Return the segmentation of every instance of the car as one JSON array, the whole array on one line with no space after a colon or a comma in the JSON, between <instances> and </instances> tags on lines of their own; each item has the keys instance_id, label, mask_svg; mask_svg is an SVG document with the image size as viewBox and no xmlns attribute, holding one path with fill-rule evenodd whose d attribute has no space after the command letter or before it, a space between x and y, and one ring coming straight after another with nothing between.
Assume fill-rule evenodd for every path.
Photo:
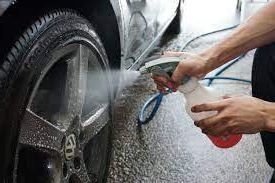
<instances>
[{"instance_id":1,"label":"car","mask_svg":"<svg viewBox=\"0 0 275 183\"><path fill-rule=\"evenodd\" d=\"M111 157L112 137L112 103L114 82L107 72L111 70L136 70L143 64L144 60L168 28L177 32L180 6L180 0L54 0L41 1L31 0L0 0L0 138L0 182L32 183L81 182L105 182ZM99 76L91 73L105 73Z\"/></svg>"}]
</instances>

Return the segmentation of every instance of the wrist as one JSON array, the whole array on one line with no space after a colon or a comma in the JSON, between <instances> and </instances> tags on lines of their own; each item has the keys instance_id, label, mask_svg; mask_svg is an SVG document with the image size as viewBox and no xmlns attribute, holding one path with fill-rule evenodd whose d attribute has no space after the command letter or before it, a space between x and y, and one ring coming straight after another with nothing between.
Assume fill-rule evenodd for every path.
<instances>
[{"instance_id":1,"label":"wrist","mask_svg":"<svg viewBox=\"0 0 275 183\"><path fill-rule=\"evenodd\" d=\"M230 42L229 39L221 42L210 48L205 50L199 54L202 58L204 58L206 65L205 69L208 73L209 72L230 61L238 56L242 53L243 53L242 50L236 48L235 44L229 43L226 42Z\"/></svg>"},{"instance_id":2,"label":"wrist","mask_svg":"<svg viewBox=\"0 0 275 183\"><path fill-rule=\"evenodd\" d=\"M218 50L214 49L215 48L211 48L209 49L208 49L200 53L199 54L199 58L200 56L202 60L204 65L204 69L203 70L204 74L206 74L211 71L215 69L219 66L219 55Z\"/></svg>"},{"instance_id":3,"label":"wrist","mask_svg":"<svg viewBox=\"0 0 275 183\"><path fill-rule=\"evenodd\" d=\"M264 131L275 132L275 103L269 102L265 102L263 111L264 115L265 122L264 125L264 129L263 129Z\"/></svg>"}]
</instances>

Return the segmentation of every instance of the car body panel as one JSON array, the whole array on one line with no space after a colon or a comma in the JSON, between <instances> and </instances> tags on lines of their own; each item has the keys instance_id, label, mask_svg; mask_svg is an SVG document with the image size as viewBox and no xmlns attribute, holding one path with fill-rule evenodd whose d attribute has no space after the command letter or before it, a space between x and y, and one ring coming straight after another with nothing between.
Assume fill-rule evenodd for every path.
<instances>
[{"instance_id":1,"label":"car body panel","mask_svg":"<svg viewBox=\"0 0 275 183\"><path fill-rule=\"evenodd\" d=\"M131 69L135 70L141 65L143 60L153 47L157 40L163 33L175 15L179 4L179 0L169 0L169 3L165 0L110 0L117 16L121 39L121 67L124 69Z\"/></svg>"},{"instance_id":2,"label":"car body panel","mask_svg":"<svg viewBox=\"0 0 275 183\"><path fill-rule=\"evenodd\" d=\"M121 69L131 69L135 70L141 65L143 60L152 49L157 41L161 36L172 20L176 14L177 9L179 5L180 0L169 0L169 2L166 0L110 0L112 6L116 15L117 22L120 36L121 54ZM6 9L17 1L15 0L0 0L0 16L4 13Z\"/></svg>"}]
</instances>

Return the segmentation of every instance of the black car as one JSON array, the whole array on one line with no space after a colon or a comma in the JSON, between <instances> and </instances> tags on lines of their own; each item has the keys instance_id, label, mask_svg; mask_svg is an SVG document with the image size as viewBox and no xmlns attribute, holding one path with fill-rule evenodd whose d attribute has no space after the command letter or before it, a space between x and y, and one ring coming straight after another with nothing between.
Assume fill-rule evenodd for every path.
<instances>
[{"instance_id":1,"label":"black car","mask_svg":"<svg viewBox=\"0 0 275 183\"><path fill-rule=\"evenodd\" d=\"M34 183L79 182L105 182L110 158L112 122L110 107L110 102L113 97L113 80L106 74L102 77L89 73L108 73L109 69L138 69L145 58L172 22L175 23L179 16L180 0L54 0L41 1L37 0L0 0L0 121L0 182ZM99 100L98 94L105 95L105 100ZM98 86L94 81L107 84Z\"/></svg>"}]
</instances>

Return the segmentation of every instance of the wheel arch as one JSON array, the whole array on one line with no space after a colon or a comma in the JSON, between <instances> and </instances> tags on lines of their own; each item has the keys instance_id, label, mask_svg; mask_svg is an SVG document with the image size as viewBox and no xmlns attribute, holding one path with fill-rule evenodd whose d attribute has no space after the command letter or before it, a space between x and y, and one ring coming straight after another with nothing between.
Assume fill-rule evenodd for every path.
<instances>
[{"instance_id":1,"label":"wheel arch","mask_svg":"<svg viewBox=\"0 0 275 183\"><path fill-rule=\"evenodd\" d=\"M119 27L115 12L110 0L79 0L81 1L71 0L68 1L64 0L50 0L46 1L26 0L20 0L16 1L9 1L12 2L8 4L6 11L0 8L3 14L0 18L0 45L1 49L0 54L0 65L9 51L15 42L24 31L30 25L41 16L50 11L57 9L70 9L75 10L91 22L100 38L104 46L108 56L111 67L116 68L120 68L121 54L121 47L120 38Z\"/></svg>"}]
</instances>

